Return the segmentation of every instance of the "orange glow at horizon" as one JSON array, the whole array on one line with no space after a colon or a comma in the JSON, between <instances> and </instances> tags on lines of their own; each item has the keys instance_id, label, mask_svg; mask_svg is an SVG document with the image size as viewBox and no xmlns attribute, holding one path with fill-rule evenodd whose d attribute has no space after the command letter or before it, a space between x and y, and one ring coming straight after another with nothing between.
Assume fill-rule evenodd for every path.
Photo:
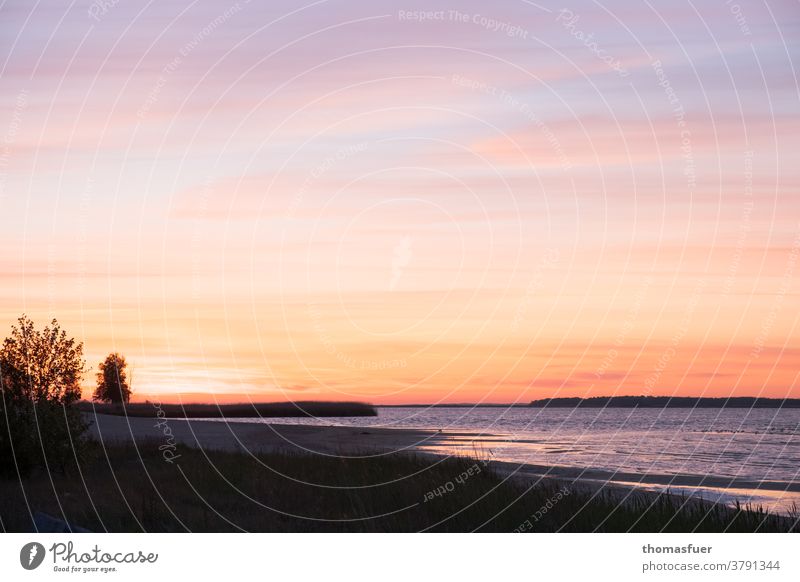
<instances>
[{"instance_id":1,"label":"orange glow at horizon","mask_svg":"<svg viewBox=\"0 0 800 582\"><path fill-rule=\"evenodd\" d=\"M23 311L41 326L55 316L69 333L84 342L88 366L83 395L90 395L96 366L110 351L124 353L131 367L135 400L204 401L365 400L376 404L525 402L544 397L635 395L800 397L800 188L798 90L791 78L797 47L785 49L767 17L751 14L752 39L707 7L694 7L706 17L701 28L695 12L676 6L659 21L643 7L615 6L628 15L624 28L589 2L580 1L581 23L626 67L622 76L575 39L552 14L521 2L498 2L491 16L532 32L526 41L470 24L406 22L383 6L369 7L347 0L336 10L303 10L266 30L288 7L250 3L227 15L212 1L191 8L172 0L158 4L159 18L175 25L159 31L132 6L119 2L99 23L63 6L37 8L38 32L24 23L31 8L16 2L0 21L9 58L0 79L0 274L0 339ZM776 3L781 29L798 30L800 15L793 5ZM487 5L469 0L460 9L488 14Z\"/></svg>"}]
</instances>

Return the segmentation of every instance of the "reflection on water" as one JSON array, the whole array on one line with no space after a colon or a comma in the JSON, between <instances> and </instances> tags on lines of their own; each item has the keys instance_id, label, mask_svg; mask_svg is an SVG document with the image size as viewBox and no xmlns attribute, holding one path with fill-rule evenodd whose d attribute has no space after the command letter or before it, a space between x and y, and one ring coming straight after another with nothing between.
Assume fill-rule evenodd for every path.
<instances>
[{"instance_id":1,"label":"reflection on water","mask_svg":"<svg viewBox=\"0 0 800 582\"><path fill-rule=\"evenodd\" d=\"M460 454L479 454L494 460L578 469L592 469L586 472L559 471L564 475L615 481L701 494L708 498L751 500L784 511L794 502L800 503L800 440L796 437L800 423L800 409L574 409L494 408L379 408L379 417L304 419L265 419L261 421L282 424L307 424L457 430L470 434L438 444L422 445L422 450Z\"/></svg>"}]
</instances>

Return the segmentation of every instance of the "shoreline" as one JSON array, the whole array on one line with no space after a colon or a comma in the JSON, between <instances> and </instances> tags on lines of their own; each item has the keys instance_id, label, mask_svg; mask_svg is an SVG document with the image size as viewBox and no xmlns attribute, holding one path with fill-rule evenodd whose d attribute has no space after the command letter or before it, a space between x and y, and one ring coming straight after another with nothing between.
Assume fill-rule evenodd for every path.
<instances>
[{"instance_id":1,"label":"shoreline","mask_svg":"<svg viewBox=\"0 0 800 582\"><path fill-rule=\"evenodd\" d=\"M399 428L388 428L233 422L163 418L126 417L84 413L85 418L93 423L89 434L102 443L149 443L158 442L166 460L180 456L178 446L184 446L204 450L249 454L282 452L351 458L362 458L409 454L437 460L452 457L469 457L490 466L501 476L528 485L544 482L563 484L590 493L605 491L624 498L632 494L653 495L668 494L733 506L737 500L769 506L771 510L786 514L792 502L800 498L800 483L764 482L704 475L643 474L594 468L538 464L480 457L479 451L454 453L450 450L453 444L475 437L475 433L467 431ZM483 433L483 437L491 440L493 435Z\"/></svg>"}]
</instances>

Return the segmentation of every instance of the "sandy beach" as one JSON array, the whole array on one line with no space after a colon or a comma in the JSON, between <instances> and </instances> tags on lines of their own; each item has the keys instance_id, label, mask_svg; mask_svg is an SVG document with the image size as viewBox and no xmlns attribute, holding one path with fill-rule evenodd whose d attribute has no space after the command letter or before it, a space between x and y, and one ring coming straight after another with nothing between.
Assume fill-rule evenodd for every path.
<instances>
[{"instance_id":1,"label":"sandy beach","mask_svg":"<svg viewBox=\"0 0 800 582\"><path fill-rule=\"evenodd\" d=\"M572 488L593 492L601 490L624 496L634 490L645 493L667 489L671 491L688 493L702 489L703 497L730 503L736 498L755 500L780 508L799 498L800 483L755 482L743 479L726 479L707 475L616 472L589 467L577 467L513 462L490 458L492 443L504 442L502 436L483 433L479 436L469 431L306 425L131 417L84 413L92 423L90 431L94 438L106 443L132 442L157 442L166 448L173 445L228 452L259 453L283 452L328 455L340 457L359 457L398 454L411 454L442 458L456 451L459 456L477 456L479 461L490 462L492 467L499 475L528 485L544 480L568 485Z\"/></svg>"},{"instance_id":2,"label":"sandy beach","mask_svg":"<svg viewBox=\"0 0 800 582\"><path fill-rule=\"evenodd\" d=\"M168 452L173 445L184 446L210 451L253 453L266 453L281 452L328 455L340 457L360 457L399 454L412 454L440 459L451 455L430 451L441 447L443 452L457 443L471 442L477 436L470 432L390 428L292 425L156 418L130 417L83 413L91 421L90 434L96 439L107 444L156 442ZM621 494L631 491L630 487L620 487L608 482L608 473L595 471L587 473L575 468L545 466L496 461L491 461L492 469L505 478L529 484L545 480L592 492L603 489ZM492 435L482 434L483 438L491 443ZM480 458L485 462L489 462L489 458Z\"/></svg>"},{"instance_id":3,"label":"sandy beach","mask_svg":"<svg viewBox=\"0 0 800 582\"><path fill-rule=\"evenodd\" d=\"M232 452L274 452L278 451L314 453L342 456L358 456L390 453L416 450L418 446L442 444L448 440L462 439L471 435L464 433L403 429L369 428L330 426L313 426L189 420L178 419L129 417L85 413L85 417L92 422L90 430L93 437L103 442L160 441L202 449Z\"/></svg>"}]
</instances>

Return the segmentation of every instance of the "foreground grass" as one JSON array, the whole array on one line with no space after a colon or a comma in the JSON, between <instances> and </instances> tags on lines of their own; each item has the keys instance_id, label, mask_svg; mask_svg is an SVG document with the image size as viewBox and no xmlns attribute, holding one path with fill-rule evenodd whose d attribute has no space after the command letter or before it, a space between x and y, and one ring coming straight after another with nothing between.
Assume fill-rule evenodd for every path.
<instances>
[{"instance_id":1,"label":"foreground grass","mask_svg":"<svg viewBox=\"0 0 800 582\"><path fill-rule=\"evenodd\" d=\"M262 403L214 404L166 404L146 402L142 403L110 404L82 401L77 405L81 411L100 414L125 415L132 417L154 417L157 411L161 418L203 418L312 417L336 417L377 416L377 411L372 405L358 402L335 402L313 401Z\"/></svg>"},{"instance_id":2,"label":"foreground grass","mask_svg":"<svg viewBox=\"0 0 800 582\"><path fill-rule=\"evenodd\" d=\"M0 481L0 524L5 531L34 531L29 511L47 513L93 531L138 532L196 531L201 532L254 531L273 532L344 531L370 532L443 531L457 532L482 531L658 532L789 531L794 521L751 509L738 511L715 505L683 502L674 496L634 496L621 506L610 494L595 496L566 490L552 483L531 488L501 479L480 461L458 458L438 462L425 458L397 455L360 459L281 454L250 455L182 449L173 465L165 461L156 443L147 443L136 449L130 445L101 448L96 444L89 460L65 474L42 474L20 481Z\"/></svg>"}]
</instances>

